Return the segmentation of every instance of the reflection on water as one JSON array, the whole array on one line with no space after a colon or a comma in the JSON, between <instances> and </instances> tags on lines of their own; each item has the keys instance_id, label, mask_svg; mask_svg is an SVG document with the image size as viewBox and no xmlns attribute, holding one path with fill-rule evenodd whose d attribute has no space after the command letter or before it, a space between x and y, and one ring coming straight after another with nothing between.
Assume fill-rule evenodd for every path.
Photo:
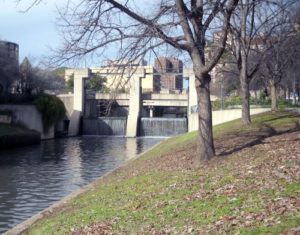
<instances>
[{"instance_id":1,"label":"reflection on water","mask_svg":"<svg viewBox=\"0 0 300 235\"><path fill-rule=\"evenodd\" d=\"M11 150L0 151L0 234L19 223L52 204L68 194L100 176L115 168L124 162L149 148L163 139L156 138L123 138L91 136L52 140L43 142L38 146L33 146Z\"/></svg>"}]
</instances>

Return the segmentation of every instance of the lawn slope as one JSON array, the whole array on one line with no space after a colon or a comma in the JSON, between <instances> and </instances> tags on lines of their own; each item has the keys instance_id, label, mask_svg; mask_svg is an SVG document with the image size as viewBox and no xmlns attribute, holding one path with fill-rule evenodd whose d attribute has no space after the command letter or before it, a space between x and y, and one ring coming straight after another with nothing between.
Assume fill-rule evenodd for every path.
<instances>
[{"instance_id":1,"label":"lawn slope","mask_svg":"<svg viewBox=\"0 0 300 235\"><path fill-rule=\"evenodd\" d=\"M280 112L261 114L253 117L253 123L249 126L242 126L239 120L214 127L215 143L218 155L207 163L200 163L197 159L197 133L188 133L165 141L139 158L98 181L94 189L77 197L66 205L48 215L29 229L27 234L264 234L297 233L297 226L299 233L300 216L299 185L300 116L290 113Z\"/></svg>"}]
</instances>

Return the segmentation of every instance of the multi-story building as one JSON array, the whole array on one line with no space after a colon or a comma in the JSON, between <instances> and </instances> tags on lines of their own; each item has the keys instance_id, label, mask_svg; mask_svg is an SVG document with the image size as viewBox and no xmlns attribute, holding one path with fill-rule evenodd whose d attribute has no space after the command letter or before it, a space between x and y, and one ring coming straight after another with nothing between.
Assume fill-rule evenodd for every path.
<instances>
[{"instance_id":1,"label":"multi-story building","mask_svg":"<svg viewBox=\"0 0 300 235\"><path fill-rule=\"evenodd\" d=\"M18 75L19 63L19 48L18 44L12 42L4 41L0 41L0 95L3 93L7 93L12 82L16 79Z\"/></svg>"},{"instance_id":2,"label":"multi-story building","mask_svg":"<svg viewBox=\"0 0 300 235\"><path fill-rule=\"evenodd\" d=\"M181 90L183 87L183 78L182 74L183 70L183 66L182 61L176 58L172 57L160 57L155 60L154 68L156 73L154 77L154 87L155 91L168 90Z\"/></svg>"}]
</instances>

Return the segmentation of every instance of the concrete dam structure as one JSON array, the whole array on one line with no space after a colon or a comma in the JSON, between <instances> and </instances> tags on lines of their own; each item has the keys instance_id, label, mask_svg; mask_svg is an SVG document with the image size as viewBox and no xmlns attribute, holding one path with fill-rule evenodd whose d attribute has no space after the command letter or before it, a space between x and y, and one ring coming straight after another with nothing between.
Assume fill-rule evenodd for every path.
<instances>
[{"instance_id":1,"label":"concrete dam structure","mask_svg":"<svg viewBox=\"0 0 300 235\"><path fill-rule=\"evenodd\" d=\"M110 135L131 137L142 136L168 136L177 135L188 131L187 109L188 103L188 94L169 94L141 93L141 80L146 76L146 69L136 69L129 80L129 93L119 93L115 95L111 94L97 93L88 93L85 89L85 81L90 75L90 69L74 70L74 90L72 110L68 110L68 119L70 120L69 129L69 136L73 136L78 134L89 135ZM110 113L102 114L102 107L111 102ZM65 103L67 98L61 97Z\"/></svg>"},{"instance_id":2,"label":"concrete dam structure","mask_svg":"<svg viewBox=\"0 0 300 235\"><path fill-rule=\"evenodd\" d=\"M65 104L67 99L69 104L71 98L73 102L71 109L67 107L68 113L69 126L68 135L73 136L80 134L87 135L111 135L128 137L147 136L172 136L192 131L198 130L199 120L198 120L197 97L195 86L195 76L192 69L183 69L183 77L189 78L189 89L187 93L176 93L172 94L147 92L143 93L141 87L142 79L148 76L147 69L138 66L129 78L129 93L106 94L102 93L88 93L85 89L85 80L89 78L90 74L90 69L83 69L73 70L74 74L74 95L70 95L68 99L61 97ZM235 109L233 110L222 110L213 112L213 125L215 125L239 118L241 117L241 109ZM251 114L261 113L270 110L268 109L256 108L258 109L251 109ZM109 106L109 112L103 113L103 107Z\"/></svg>"},{"instance_id":3,"label":"concrete dam structure","mask_svg":"<svg viewBox=\"0 0 300 235\"><path fill-rule=\"evenodd\" d=\"M130 105L136 97L129 94L118 94L113 101L109 94L97 94L90 96L86 96L85 103L85 108L83 112L82 125L82 134L87 135L107 135L128 136L131 131L132 137L139 136L172 136L187 132L187 119L186 115L187 109L187 94L144 94L138 95L141 102L137 102L132 105L139 105L140 109L135 109ZM109 115L104 116L101 115L101 107L106 106L108 102L112 102Z\"/></svg>"}]
</instances>

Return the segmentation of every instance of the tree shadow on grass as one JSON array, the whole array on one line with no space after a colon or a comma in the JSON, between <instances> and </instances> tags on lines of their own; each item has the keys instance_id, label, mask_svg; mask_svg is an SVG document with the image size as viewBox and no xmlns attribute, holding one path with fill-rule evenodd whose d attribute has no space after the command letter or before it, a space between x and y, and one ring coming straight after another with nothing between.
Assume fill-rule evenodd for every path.
<instances>
[{"instance_id":1,"label":"tree shadow on grass","mask_svg":"<svg viewBox=\"0 0 300 235\"><path fill-rule=\"evenodd\" d=\"M286 133L292 133L300 130L300 126L299 121L295 121L294 123L294 127L293 128L285 129L281 129L275 130L277 129L270 125L265 123L261 125L261 127L256 131L245 132L229 134L226 137L219 141L216 141L217 152L217 156L220 157L228 155L239 151L245 148L254 146L260 144L267 138L274 136L280 135ZM274 118L274 120L276 119L280 119L278 118ZM267 120L268 122L271 120Z\"/></svg>"}]
</instances>

